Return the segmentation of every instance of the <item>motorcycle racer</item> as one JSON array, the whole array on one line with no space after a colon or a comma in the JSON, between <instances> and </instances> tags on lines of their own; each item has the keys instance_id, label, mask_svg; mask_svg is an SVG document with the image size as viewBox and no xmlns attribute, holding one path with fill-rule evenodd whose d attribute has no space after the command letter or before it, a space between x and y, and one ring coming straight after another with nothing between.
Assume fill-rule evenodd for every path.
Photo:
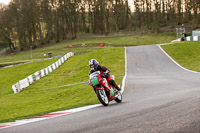
<instances>
[{"instance_id":1,"label":"motorcycle racer","mask_svg":"<svg viewBox=\"0 0 200 133\"><path fill-rule=\"evenodd\" d=\"M110 72L110 70L105 67L106 66L100 65L99 64L96 59L92 59L89 61L89 65L91 69L89 73L89 75L96 71L100 71L100 74L104 76L110 84L111 85L117 89L119 92L121 89L119 87L112 78Z\"/></svg>"}]
</instances>

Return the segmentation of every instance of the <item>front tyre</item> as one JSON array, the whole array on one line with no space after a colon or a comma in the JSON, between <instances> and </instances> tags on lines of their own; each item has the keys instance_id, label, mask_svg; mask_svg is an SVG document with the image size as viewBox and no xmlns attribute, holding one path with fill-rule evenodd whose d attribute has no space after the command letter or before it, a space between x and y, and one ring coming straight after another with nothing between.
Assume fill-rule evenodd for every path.
<instances>
[{"instance_id":1,"label":"front tyre","mask_svg":"<svg viewBox=\"0 0 200 133\"><path fill-rule=\"evenodd\" d=\"M109 102L108 98L104 89L97 89L96 92L97 96L99 100L104 106L108 106Z\"/></svg>"},{"instance_id":2,"label":"front tyre","mask_svg":"<svg viewBox=\"0 0 200 133\"><path fill-rule=\"evenodd\" d=\"M116 97L115 100L117 103L121 103L122 101L122 95L120 91L118 91L115 97Z\"/></svg>"}]
</instances>

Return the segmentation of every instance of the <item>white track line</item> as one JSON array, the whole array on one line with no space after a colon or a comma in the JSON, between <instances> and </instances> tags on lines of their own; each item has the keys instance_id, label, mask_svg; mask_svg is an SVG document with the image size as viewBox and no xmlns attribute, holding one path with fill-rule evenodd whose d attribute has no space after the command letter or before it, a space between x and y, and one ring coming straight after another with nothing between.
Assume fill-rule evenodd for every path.
<instances>
[{"instance_id":1,"label":"white track line","mask_svg":"<svg viewBox=\"0 0 200 133\"><path fill-rule=\"evenodd\" d=\"M184 70L186 70L186 71L198 74L200 74L200 72L190 70L186 68L185 68L178 63L171 57L162 49L160 45L157 45L165 55L171 59L175 64ZM161 45L162 45L162 44L161 43Z\"/></svg>"},{"instance_id":2,"label":"white track line","mask_svg":"<svg viewBox=\"0 0 200 133\"><path fill-rule=\"evenodd\" d=\"M127 51L126 53L127 49L125 46L125 74L122 81L122 88L121 93L123 93L125 88L125 82L127 75Z\"/></svg>"}]
</instances>

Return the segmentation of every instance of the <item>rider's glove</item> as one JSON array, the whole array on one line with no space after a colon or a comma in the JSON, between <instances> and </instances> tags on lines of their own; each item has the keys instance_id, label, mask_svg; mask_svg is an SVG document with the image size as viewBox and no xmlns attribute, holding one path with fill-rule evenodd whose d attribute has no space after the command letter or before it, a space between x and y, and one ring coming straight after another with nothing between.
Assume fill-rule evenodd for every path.
<instances>
[{"instance_id":1,"label":"rider's glove","mask_svg":"<svg viewBox=\"0 0 200 133\"><path fill-rule=\"evenodd\" d=\"M87 81L88 85L90 85L90 81Z\"/></svg>"},{"instance_id":2,"label":"rider's glove","mask_svg":"<svg viewBox=\"0 0 200 133\"><path fill-rule=\"evenodd\" d=\"M110 71L107 71L103 73L106 75L107 76L109 72Z\"/></svg>"},{"instance_id":3,"label":"rider's glove","mask_svg":"<svg viewBox=\"0 0 200 133\"><path fill-rule=\"evenodd\" d=\"M102 72L101 77L105 77L106 76L104 72L103 74Z\"/></svg>"},{"instance_id":4,"label":"rider's glove","mask_svg":"<svg viewBox=\"0 0 200 133\"><path fill-rule=\"evenodd\" d=\"M104 78L105 77L108 75L109 71L107 71L102 74Z\"/></svg>"}]
</instances>

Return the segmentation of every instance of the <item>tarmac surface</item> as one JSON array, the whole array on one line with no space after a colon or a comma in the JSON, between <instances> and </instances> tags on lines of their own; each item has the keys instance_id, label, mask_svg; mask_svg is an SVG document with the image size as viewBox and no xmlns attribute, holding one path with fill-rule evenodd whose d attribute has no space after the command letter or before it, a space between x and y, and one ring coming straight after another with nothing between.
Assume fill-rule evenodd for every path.
<instances>
[{"instance_id":1,"label":"tarmac surface","mask_svg":"<svg viewBox=\"0 0 200 133\"><path fill-rule=\"evenodd\" d=\"M200 133L200 73L193 73L182 69L173 62L161 51L159 47L155 45L150 46L145 46L127 47L127 66L128 74L126 79L125 90L123 94L123 102L119 104L112 101L108 107L101 106L84 111L50 119L4 129L0 130L0 133L115 133L113 132L122 133L195 133Z\"/></svg>"}]
</instances>

